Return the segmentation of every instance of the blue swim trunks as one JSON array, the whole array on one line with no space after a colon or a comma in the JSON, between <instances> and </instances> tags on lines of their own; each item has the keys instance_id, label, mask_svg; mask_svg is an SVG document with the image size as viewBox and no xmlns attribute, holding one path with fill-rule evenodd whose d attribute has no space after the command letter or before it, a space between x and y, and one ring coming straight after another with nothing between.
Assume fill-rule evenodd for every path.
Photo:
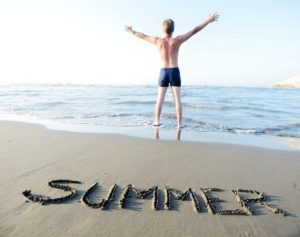
<instances>
[{"instance_id":1,"label":"blue swim trunks","mask_svg":"<svg viewBox=\"0 0 300 237\"><path fill-rule=\"evenodd\" d=\"M158 83L160 87L168 87L169 85L171 86L180 87L181 85L181 81L180 72L178 67L173 67L175 68L161 68L160 73L159 79L159 83Z\"/></svg>"}]
</instances>

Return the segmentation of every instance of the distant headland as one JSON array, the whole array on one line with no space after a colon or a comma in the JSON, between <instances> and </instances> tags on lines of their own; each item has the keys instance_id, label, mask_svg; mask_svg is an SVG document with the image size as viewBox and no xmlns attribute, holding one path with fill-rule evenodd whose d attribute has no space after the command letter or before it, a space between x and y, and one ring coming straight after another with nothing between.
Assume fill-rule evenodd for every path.
<instances>
[{"instance_id":1,"label":"distant headland","mask_svg":"<svg viewBox=\"0 0 300 237\"><path fill-rule=\"evenodd\" d=\"M289 79L283 81L277 82L272 84L271 87L276 88L300 88L300 75L296 75L298 76L295 76Z\"/></svg>"}]
</instances>

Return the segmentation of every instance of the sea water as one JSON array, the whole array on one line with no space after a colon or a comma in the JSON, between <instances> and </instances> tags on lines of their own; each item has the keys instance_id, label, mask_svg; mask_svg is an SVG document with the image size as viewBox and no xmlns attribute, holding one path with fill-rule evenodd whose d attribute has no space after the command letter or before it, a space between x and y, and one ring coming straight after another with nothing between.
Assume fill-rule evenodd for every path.
<instances>
[{"instance_id":1,"label":"sea water","mask_svg":"<svg viewBox=\"0 0 300 237\"><path fill-rule=\"evenodd\" d=\"M157 86L147 85L125 86L83 85L48 85L27 84L23 85L14 85L0 86L0 119L4 119L11 115L22 120L25 116L28 120L37 121L50 121L62 124L100 126L108 126L122 128L130 128L144 127L146 123L153 121L157 90ZM182 86L183 124L187 126L184 130L196 133L213 132L218 133L260 135L265 135L277 137L300 138L300 90L294 89L283 89L236 87L188 86ZM165 130L171 130L176 128L176 115L171 88L169 87L163 107L161 121L164 125Z\"/></svg>"}]
</instances>

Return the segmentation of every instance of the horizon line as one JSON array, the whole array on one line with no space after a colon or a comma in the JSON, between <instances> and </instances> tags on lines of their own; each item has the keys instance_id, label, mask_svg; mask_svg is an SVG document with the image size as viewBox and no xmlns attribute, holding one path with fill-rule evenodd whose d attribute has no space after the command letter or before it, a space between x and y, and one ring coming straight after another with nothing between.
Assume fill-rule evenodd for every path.
<instances>
[{"instance_id":1,"label":"horizon line","mask_svg":"<svg viewBox=\"0 0 300 237\"><path fill-rule=\"evenodd\" d=\"M157 87L157 84L153 83L154 84L134 83L85 83L70 83L66 82L56 83L50 83L44 82L46 83L30 82L26 82L22 83L18 82L14 83L1 83L0 81L0 86L31 86L81 86L119 86L123 87L138 86L146 86ZM207 87L230 87L249 88L273 88L272 85L263 86L261 85L225 85L205 84L190 84L188 83L181 86L182 87L189 86L187 87L193 86L202 87L200 86Z\"/></svg>"}]
</instances>

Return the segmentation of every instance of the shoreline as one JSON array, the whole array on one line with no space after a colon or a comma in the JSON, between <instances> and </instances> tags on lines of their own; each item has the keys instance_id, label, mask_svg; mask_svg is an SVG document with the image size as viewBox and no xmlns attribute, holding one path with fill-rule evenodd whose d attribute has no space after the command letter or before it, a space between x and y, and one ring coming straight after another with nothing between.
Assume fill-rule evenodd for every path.
<instances>
[{"instance_id":1,"label":"shoreline","mask_svg":"<svg viewBox=\"0 0 300 237\"><path fill-rule=\"evenodd\" d=\"M0 120L26 122L43 125L51 129L83 133L110 133L155 139L154 129L144 126L153 120L153 109L156 102L157 88L141 84L139 88L114 87L90 86L84 85L76 87L64 85L57 87L49 85L28 86L14 86L0 89L3 99L1 105ZM183 89L184 125L188 125L182 130L181 141L212 142L247 145L283 150L300 149L300 131L299 116L298 93L279 90L269 90L262 88L210 87L200 86L191 87ZM165 126L159 129L160 133L160 139L177 140L175 110L171 91L168 90L161 121Z\"/></svg>"},{"instance_id":2,"label":"shoreline","mask_svg":"<svg viewBox=\"0 0 300 237\"><path fill-rule=\"evenodd\" d=\"M155 140L161 139L160 140L174 141L174 140L186 142L214 143L249 146L269 149L282 150L293 150L300 151L300 139L291 137L279 137L267 135L240 134L224 132L202 132L194 131L184 128L179 130L177 129L161 128L157 129L150 126L108 126L102 125L80 124L64 123L55 121L38 119L32 119L31 117L21 116L6 116L8 115L0 117L0 123L11 122L29 124L43 127L50 130L75 133L92 134L106 134L123 135L131 137Z\"/></svg>"}]
</instances>

